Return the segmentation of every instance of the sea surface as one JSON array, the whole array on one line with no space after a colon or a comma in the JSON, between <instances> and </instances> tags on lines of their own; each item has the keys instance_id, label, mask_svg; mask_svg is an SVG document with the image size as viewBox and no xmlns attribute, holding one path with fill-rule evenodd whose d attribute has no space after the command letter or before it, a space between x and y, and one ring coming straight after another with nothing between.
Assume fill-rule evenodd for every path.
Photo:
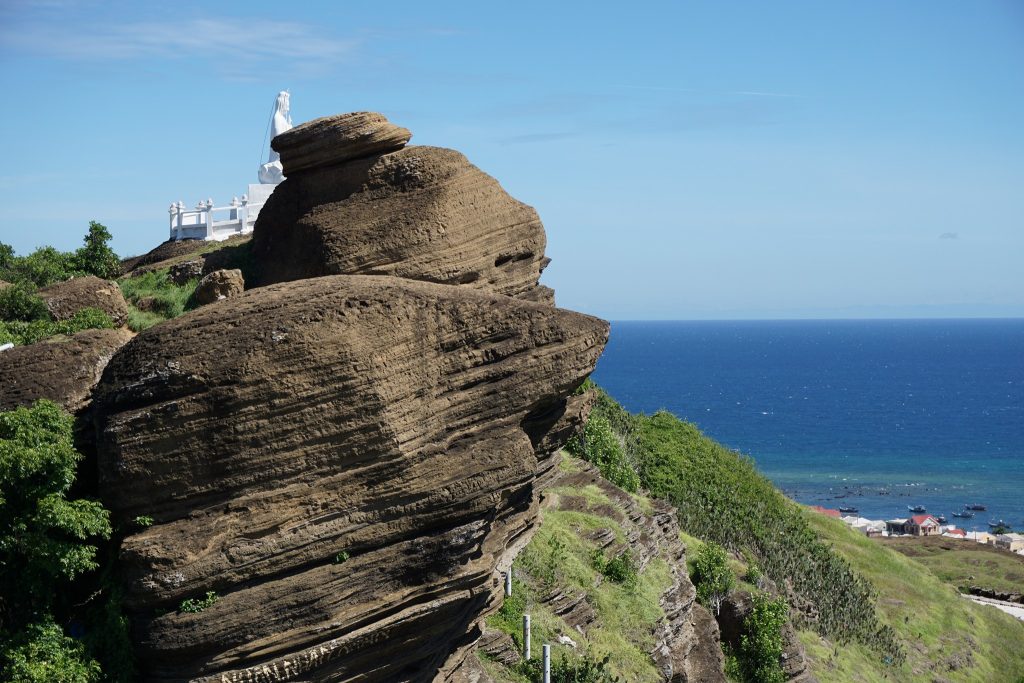
<instances>
[{"instance_id":1,"label":"sea surface","mask_svg":"<svg viewBox=\"0 0 1024 683\"><path fill-rule=\"evenodd\" d=\"M1024 319L994 320L748 321L613 322L610 342L594 374L594 380L631 411L650 413L664 408L697 425L712 438L751 457L784 493L803 504L858 507L862 516L875 520L908 516L908 506L921 505L966 529L987 529L990 521L1002 520L1015 528L1024 528ZM974 502L988 507L971 519L954 519L951 514Z\"/></svg>"}]
</instances>

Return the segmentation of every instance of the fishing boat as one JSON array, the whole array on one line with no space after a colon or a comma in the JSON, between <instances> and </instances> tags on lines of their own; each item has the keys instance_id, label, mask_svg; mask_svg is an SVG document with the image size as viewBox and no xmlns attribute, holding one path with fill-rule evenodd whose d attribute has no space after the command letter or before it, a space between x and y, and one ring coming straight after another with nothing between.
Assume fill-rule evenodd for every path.
<instances>
[{"instance_id":1,"label":"fishing boat","mask_svg":"<svg viewBox=\"0 0 1024 683\"><path fill-rule=\"evenodd\" d=\"M914 506L908 506L908 510L914 513L926 513L926 508L921 505L916 505Z\"/></svg>"},{"instance_id":2,"label":"fishing boat","mask_svg":"<svg viewBox=\"0 0 1024 683\"><path fill-rule=\"evenodd\" d=\"M856 507L838 507L839 511L842 513L858 513L859 509Z\"/></svg>"},{"instance_id":3,"label":"fishing boat","mask_svg":"<svg viewBox=\"0 0 1024 683\"><path fill-rule=\"evenodd\" d=\"M953 517L961 518L965 518L969 519L974 517L974 513L966 510L952 513Z\"/></svg>"},{"instance_id":4,"label":"fishing boat","mask_svg":"<svg viewBox=\"0 0 1024 683\"><path fill-rule=\"evenodd\" d=\"M966 510L982 511L986 511L987 507L984 505L975 503L977 504L966 505L964 506Z\"/></svg>"},{"instance_id":5,"label":"fishing boat","mask_svg":"<svg viewBox=\"0 0 1024 683\"><path fill-rule=\"evenodd\" d=\"M989 520L988 525L991 528L997 528L1001 527L1008 528L1008 526L1003 519L994 522Z\"/></svg>"},{"instance_id":6,"label":"fishing boat","mask_svg":"<svg viewBox=\"0 0 1024 683\"><path fill-rule=\"evenodd\" d=\"M945 516L939 515L941 516L936 517L936 521L940 524L945 524L949 521L948 520Z\"/></svg>"}]
</instances>

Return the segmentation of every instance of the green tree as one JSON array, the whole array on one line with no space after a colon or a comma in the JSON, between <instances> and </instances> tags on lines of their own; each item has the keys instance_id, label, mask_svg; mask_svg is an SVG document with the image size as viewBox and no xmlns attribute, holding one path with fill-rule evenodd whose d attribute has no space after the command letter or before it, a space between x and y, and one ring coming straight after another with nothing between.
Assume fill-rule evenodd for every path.
<instances>
[{"instance_id":1,"label":"green tree","mask_svg":"<svg viewBox=\"0 0 1024 683\"><path fill-rule=\"evenodd\" d=\"M55 604L74 578L97 567L95 540L110 538L111 529L108 512L96 501L66 499L74 480L80 456L72 445L73 418L51 401L39 401L30 408L23 407L0 414L0 660L6 669L5 680L30 681L93 681L98 674L98 665L89 658L80 644L65 637L53 616Z\"/></svg>"},{"instance_id":2,"label":"green tree","mask_svg":"<svg viewBox=\"0 0 1024 683\"><path fill-rule=\"evenodd\" d=\"M695 558L693 573L692 577L697 590L697 597L700 603L714 611L716 615L720 612L721 603L735 584L735 577L728 565L728 557L724 548L713 542L707 542L698 551Z\"/></svg>"},{"instance_id":3,"label":"green tree","mask_svg":"<svg viewBox=\"0 0 1024 683\"><path fill-rule=\"evenodd\" d=\"M0 272L0 278L16 283L29 283L36 287L42 287L68 279L75 273L75 267L73 255L58 250L52 247L46 246L37 249L29 255L24 257L11 257L9 266L4 270Z\"/></svg>"},{"instance_id":4,"label":"green tree","mask_svg":"<svg viewBox=\"0 0 1024 683\"><path fill-rule=\"evenodd\" d=\"M15 257L15 253L13 247L0 241L0 274L1 274L8 270L14 261Z\"/></svg>"},{"instance_id":5,"label":"green tree","mask_svg":"<svg viewBox=\"0 0 1024 683\"><path fill-rule=\"evenodd\" d=\"M84 236L84 246L79 248L74 255L74 262L79 271L106 279L113 279L120 275L121 268L120 259L108 244L112 237L108 229L103 225L95 221L90 221L88 233Z\"/></svg>"}]
</instances>

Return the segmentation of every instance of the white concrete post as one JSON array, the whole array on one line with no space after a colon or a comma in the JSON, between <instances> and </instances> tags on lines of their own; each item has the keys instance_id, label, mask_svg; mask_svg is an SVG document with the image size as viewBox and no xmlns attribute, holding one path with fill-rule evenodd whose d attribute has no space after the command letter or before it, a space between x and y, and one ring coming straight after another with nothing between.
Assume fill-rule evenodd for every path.
<instances>
[{"instance_id":1,"label":"white concrete post","mask_svg":"<svg viewBox=\"0 0 1024 683\"><path fill-rule=\"evenodd\" d=\"M511 566L505 576L505 596L509 598L512 594L512 571Z\"/></svg>"},{"instance_id":2,"label":"white concrete post","mask_svg":"<svg viewBox=\"0 0 1024 683\"><path fill-rule=\"evenodd\" d=\"M524 614L523 619L523 652L524 660L528 660L531 659L531 618L529 614Z\"/></svg>"},{"instance_id":3,"label":"white concrete post","mask_svg":"<svg viewBox=\"0 0 1024 683\"><path fill-rule=\"evenodd\" d=\"M550 674L550 645L545 643L542 647L542 683L551 683Z\"/></svg>"}]
</instances>

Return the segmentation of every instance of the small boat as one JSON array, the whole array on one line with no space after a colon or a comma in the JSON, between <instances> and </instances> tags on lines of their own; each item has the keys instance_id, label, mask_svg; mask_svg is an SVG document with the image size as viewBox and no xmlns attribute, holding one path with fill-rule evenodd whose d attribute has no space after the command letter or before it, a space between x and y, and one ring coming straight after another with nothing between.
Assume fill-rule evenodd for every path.
<instances>
[{"instance_id":1,"label":"small boat","mask_svg":"<svg viewBox=\"0 0 1024 683\"><path fill-rule=\"evenodd\" d=\"M859 509L856 507L838 507L839 511L842 513L858 513Z\"/></svg>"},{"instance_id":2,"label":"small boat","mask_svg":"<svg viewBox=\"0 0 1024 683\"><path fill-rule=\"evenodd\" d=\"M914 513L926 513L926 508L920 504L915 506L908 506L908 510Z\"/></svg>"},{"instance_id":3,"label":"small boat","mask_svg":"<svg viewBox=\"0 0 1024 683\"><path fill-rule=\"evenodd\" d=\"M967 510L982 511L987 511L987 506L980 504L973 504L969 505L966 505L963 507Z\"/></svg>"},{"instance_id":4,"label":"small boat","mask_svg":"<svg viewBox=\"0 0 1024 683\"><path fill-rule=\"evenodd\" d=\"M941 515L935 518L938 523L941 524L945 524L949 521L948 520L945 516Z\"/></svg>"},{"instance_id":5,"label":"small boat","mask_svg":"<svg viewBox=\"0 0 1024 683\"><path fill-rule=\"evenodd\" d=\"M960 512L956 512L952 513L953 517L961 518L965 518L969 519L974 517L974 513L966 510Z\"/></svg>"},{"instance_id":6,"label":"small boat","mask_svg":"<svg viewBox=\"0 0 1024 683\"><path fill-rule=\"evenodd\" d=\"M994 522L989 520L988 525L991 528L997 528L1001 527L1008 528L1008 526L1003 519Z\"/></svg>"}]
</instances>

